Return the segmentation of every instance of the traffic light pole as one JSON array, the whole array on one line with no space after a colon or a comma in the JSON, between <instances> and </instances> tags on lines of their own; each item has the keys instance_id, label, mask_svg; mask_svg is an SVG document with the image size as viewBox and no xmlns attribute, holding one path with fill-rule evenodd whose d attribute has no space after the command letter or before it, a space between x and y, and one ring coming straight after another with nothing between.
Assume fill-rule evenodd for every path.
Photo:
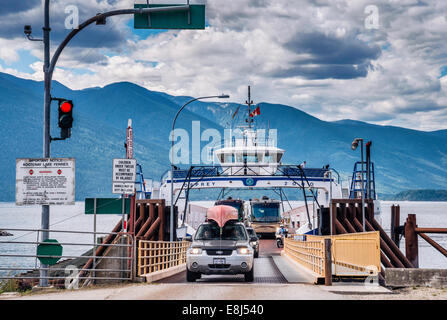
<instances>
[{"instance_id":1,"label":"traffic light pole","mask_svg":"<svg viewBox=\"0 0 447 320\"><path fill-rule=\"evenodd\" d=\"M43 68L44 74L44 120L43 143L43 158L50 158L50 113L51 93L50 95L51 87L51 78L49 73L50 59L50 33L49 10L49 0L45 0L44 9L44 24L43 31L44 53L44 64ZM42 205L41 225L41 229L45 230L49 230L50 209L49 205ZM48 287L48 276L47 265L41 265L39 286L44 287ZM49 238L49 231L42 231L42 242Z\"/></svg>"},{"instance_id":2,"label":"traffic light pole","mask_svg":"<svg viewBox=\"0 0 447 320\"><path fill-rule=\"evenodd\" d=\"M49 8L50 0L45 0L44 7L44 23L43 32L44 54L44 64L43 68L44 74L44 119L43 142L43 158L50 158L50 145L51 141L50 130L50 116L51 94L51 83L54 70L59 57L65 47L74 36L86 27L95 22L104 21L108 17L119 15L132 14L141 14L153 12L182 11L186 11L190 9L190 5L173 6L169 7L147 8L116 10L99 14L87 20L76 29L73 29L59 46L50 61L50 15ZM49 239L49 231L50 209L49 205L42 205L41 224L41 229L46 230L42 232L42 241ZM48 287L48 278L47 265L41 265L40 274L39 286L44 287Z\"/></svg>"}]
</instances>

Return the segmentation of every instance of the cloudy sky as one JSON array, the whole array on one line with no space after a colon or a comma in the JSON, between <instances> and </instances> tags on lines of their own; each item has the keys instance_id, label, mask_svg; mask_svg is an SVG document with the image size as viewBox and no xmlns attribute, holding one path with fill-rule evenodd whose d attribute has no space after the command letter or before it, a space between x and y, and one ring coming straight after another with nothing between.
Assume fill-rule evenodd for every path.
<instances>
[{"instance_id":1,"label":"cloudy sky","mask_svg":"<svg viewBox=\"0 0 447 320\"><path fill-rule=\"evenodd\" d=\"M210 0L190 2L206 4L206 30L159 31L133 30L133 16L110 17L106 26L92 25L78 36L62 54L54 79L73 89L100 86L119 81L130 81L150 89L177 95L194 96L229 93L233 102L245 102L247 84L252 85L252 97L255 102L261 101L291 105L324 120L354 119L379 124L400 126L421 130L447 129L447 0L249 0ZM43 17L42 0L0 0L0 71L25 78L42 80L42 43L26 41L23 33L23 24L32 24L34 37L40 37ZM120 8L129 8L146 0L51 0L52 52L69 31L64 26L72 11L65 12L67 6L74 5L78 8L81 22L97 13ZM182 3L182 1L167 1L161 0L154 3Z\"/></svg>"}]
</instances>

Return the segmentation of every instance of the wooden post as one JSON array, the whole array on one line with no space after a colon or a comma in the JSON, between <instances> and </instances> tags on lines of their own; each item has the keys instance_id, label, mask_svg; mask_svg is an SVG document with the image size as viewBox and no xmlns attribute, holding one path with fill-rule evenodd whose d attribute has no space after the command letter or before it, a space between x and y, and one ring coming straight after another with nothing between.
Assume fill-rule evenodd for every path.
<instances>
[{"instance_id":1,"label":"wooden post","mask_svg":"<svg viewBox=\"0 0 447 320\"><path fill-rule=\"evenodd\" d=\"M337 216L337 203L332 200L331 199L330 208L330 235L334 235L337 234L335 220Z\"/></svg>"},{"instance_id":2,"label":"wooden post","mask_svg":"<svg viewBox=\"0 0 447 320\"><path fill-rule=\"evenodd\" d=\"M409 214L406 221L405 226L405 237L406 255L407 259L412 263L415 268L418 268L418 235L415 229L417 228L416 219L416 214Z\"/></svg>"},{"instance_id":3,"label":"wooden post","mask_svg":"<svg viewBox=\"0 0 447 320\"><path fill-rule=\"evenodd\" d=\"M160 241L164 241L165 220L165 209L164 211L165 206L161 204L160 204L158 208L158 216L160 219L160 223L158 235L158 240Z\"/></svg>"},{"instance_id":4,"label":"wooden post","mask_svg":"<svg viewBox=\"0 0 447 320\"><path fill-rule=\"evenodd\" d=\"M400 244L399 235L396 231L396 228L400 226L400 207L398 204L397 206L393 205L391 208L391 238L398 248Z\"/></svg>"},{"instance_id":5,"label":"wooden post","mask_svg":"<svg viewBox=\"0 0 447 320\"><path fill-rule=\"evenodd\" d=\"M325 285L327 286L331 286L332 284L332 265L331 246L331 239L326 239L324 240L325 246Z\"/></svg>"}]
</instances>

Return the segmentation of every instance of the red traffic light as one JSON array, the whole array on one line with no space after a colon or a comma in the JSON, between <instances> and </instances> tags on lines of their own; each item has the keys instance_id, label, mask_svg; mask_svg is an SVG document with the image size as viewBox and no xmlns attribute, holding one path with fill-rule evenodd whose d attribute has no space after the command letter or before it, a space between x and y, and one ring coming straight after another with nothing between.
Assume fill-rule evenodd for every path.
<instances>
[{"instance_id":1,"label":"red traffic light","mask_svg":"<svg viewBox=\"0 0 447 320\"><path fill-rule=\"evenodd\" d=\"M60 108L62 112L67 113L71 111L72 109L72 104L69 102L66 101L61 104Z\"/></svg>"}]
</instances>

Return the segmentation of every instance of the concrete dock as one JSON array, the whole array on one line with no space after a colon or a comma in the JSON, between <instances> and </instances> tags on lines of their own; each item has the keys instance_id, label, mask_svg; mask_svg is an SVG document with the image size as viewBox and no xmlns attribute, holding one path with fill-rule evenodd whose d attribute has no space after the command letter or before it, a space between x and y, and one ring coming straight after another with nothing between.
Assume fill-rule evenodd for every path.
<instances>
[{"instance_id":1,"label":"concrete dock","mask_svg":"<svg viewBox=\"0 0 447 320\"><path fill-rule=\"evenodd\" d=\"M242 275L231 276L227 275L205 275L195 283L186 283L186 276L184 271L172 276L153 283L115 285L104 287L90 287L78 290L52 290L20 296L6 295L1 298L6 299L43 300L70 300L74 299L93 300L247 300L337 300L356 299L355 294L386 294L392 292L382 287L337 283L330 287L314 284L313 278L308 272L286 257L280 255L281 249L277 248L274 240L262 240L261 245L260 256L255 261L255 279L253 283L246 283Z\"/></svg>"}]
</instances>

